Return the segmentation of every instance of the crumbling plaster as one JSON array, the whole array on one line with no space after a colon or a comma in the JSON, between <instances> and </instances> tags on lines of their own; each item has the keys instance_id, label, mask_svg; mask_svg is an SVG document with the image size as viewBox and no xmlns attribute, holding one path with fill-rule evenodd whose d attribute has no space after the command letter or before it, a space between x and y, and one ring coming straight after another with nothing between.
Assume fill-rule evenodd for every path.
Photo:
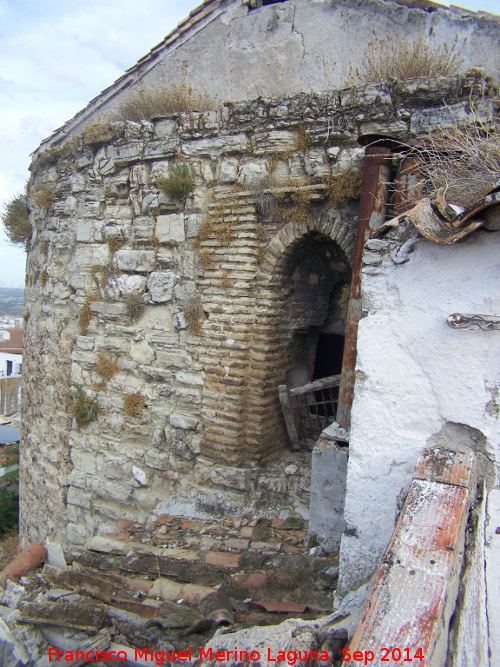
<instances>
[{"instance_id":1,"label":"crumbling plaster","mask_svg":"<svg viewBox=\"0 0 500 667\"><path fill-rule=\"evenodd\" d=\"M455 330L446 325L446 318L454 312L500 315L500 274L499 267L500 235L480 230L455 245L441 246L422 239L416 241L405 263L397 264L392 259L403 241L380 239L369 241L365 252L362 285L364 316L359 325L355 394L353 407L345 511L347 530L342 536L340 557L339 598L364 583L376 569L394 528L395 520L409 486L419 451L447 422L466 425L480 431L486 439L486 451L498 471L500 460L500 422L491 402L498 404L500 337L497 331Z\"/></svg>"}]
</instances>

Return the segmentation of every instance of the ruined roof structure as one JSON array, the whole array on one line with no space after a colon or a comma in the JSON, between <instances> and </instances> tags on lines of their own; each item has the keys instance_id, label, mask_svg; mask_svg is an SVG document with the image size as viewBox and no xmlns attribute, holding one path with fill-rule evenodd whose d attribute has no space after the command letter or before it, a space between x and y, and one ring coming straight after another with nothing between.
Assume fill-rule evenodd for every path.
<instances>
[{"instance_id":1,"label":"ruined roof structure","mask_svg":"<svg viewBox=\"0 0 500 667\"><path fill-rule=\"evenodd\" d=\"M454 492L460 496L460 516L453 539L431 540L425 526L417 531L436 551L414 587L434 594L439 614L413 604L430 623L428 650L449 651L448 630L459 588L466 608L475 595L461 574L467 525L479 563L498 552L486 516L498 506L499 384L499 236L495 212L484 222L482 208L463 224L459 214L435 226L449 244L431 237L420 218L400 217L422 197L422 182L408 149L438 129L472 127L486 131L499 123L495 74L500 69L499 17L434 6L375 0L255 2L205 2L165 40L40 146L33 158L30 183L32 236L27 263L21 458L21 541L61 542L68 557L92 566L138 572L135 547L154 558L162 573L191 571L217 567L225 585L245 562L266 573L299 555L318 544L311 574L324 576L310 600L314 611L320 596L350 611L366 597L402 510L398 531L403 534L416 509ZM375 43L415 44L423 35L437 46L456 44L460 56L450 76L354 84L348 81ZM218 100L209 111L190 109L133 121L117 115L129 91L171 90L175 83ZM199 536L190 534L180 517L200 523L238 519L233 543L222 529L193 555ZM482 568L481 589L490 620L499 616L493 595L494 569ZM451 483L444 472L446 448L460 453ZM485 623L484 638L492 655L500 655L497 636ZM470 509L482 518L483 534L467 523ZM285 518L299 534L273 533ZM410 563L396 572L402 593ZM258 541L255 517L267 520ZM339 572L324 560L339 555ZM447 525L455 500L442 509ZM453 630L454 647L467 642ZM179 528L175 540L166 524ZM412 505L403 507L409 488Z\"/></svg>"}]
</instances>

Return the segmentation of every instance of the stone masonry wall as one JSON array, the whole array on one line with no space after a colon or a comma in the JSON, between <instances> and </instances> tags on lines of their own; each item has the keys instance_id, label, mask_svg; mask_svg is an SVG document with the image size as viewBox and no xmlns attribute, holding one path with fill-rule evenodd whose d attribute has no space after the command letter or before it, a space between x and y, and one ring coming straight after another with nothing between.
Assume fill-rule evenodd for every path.
<instances>
[{"instance_id":1,"label":"stone masonry wall","mask_svg":"<svg viewBox=\"0 0 500 667\"><path fill-rule=\"evenodd\" d=\"M310 453L287 451L277 389L289 367L288 351L293 335L284 266L300 240L310 235L335 241L348 261L352 260L357 218L355 202L337 204L329 198L329 185L359 170L363 151L356 143L360 134L382 132L404 138L415 137L437 121L450 122L450 112L466 118L468 96L484 93L484 81L472 78L399 88L396 96L376 87L224 105L218 112L185 113L148 122L100 124L38 156L32 166L31 195L33 235L27 266L21 493L21 531L23 541L48 538L81 545L93 534L113 531L117 517L146 521L161 511L200 517L251 512L283 515L295 511L307 517L309 498ZM156 182L178 164L188 164L195 177L194 190L181 202L160 192ZM78 426L72 412L78 387L96 409L95 419ZM490 103L486 99L477 106L487 115Z\"/></svg>"}]
</instances>

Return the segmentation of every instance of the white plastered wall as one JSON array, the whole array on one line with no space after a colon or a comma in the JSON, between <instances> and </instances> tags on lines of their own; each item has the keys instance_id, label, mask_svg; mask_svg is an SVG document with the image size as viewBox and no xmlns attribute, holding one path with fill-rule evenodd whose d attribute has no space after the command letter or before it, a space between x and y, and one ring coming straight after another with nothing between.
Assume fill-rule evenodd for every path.
<instances>
[{"instance_id":1,"label":"white plastered wall","mask_svg":"<svg viewBox=\"0 0 500 667\"><path fill-rule=\"evenodd\" d=\"M495 460L498 470L500 443L499 393L500 379L500 331L458 330L449 327L445 321L451 313L500 315L500 234L478 231L458 244L443 247L422 239L418 241L407 263L397 265L387 258L380 264L365 267L362 280L364 317L359 326L355 395L353 408L345 510L347 532L342 536L338 594L340 598L366 581L378 567L393 530L401 501L409 487L418 454L429 438L449 422L464 424L479 430L487 439L488 454Z\"/></svg>"}]
</instances>

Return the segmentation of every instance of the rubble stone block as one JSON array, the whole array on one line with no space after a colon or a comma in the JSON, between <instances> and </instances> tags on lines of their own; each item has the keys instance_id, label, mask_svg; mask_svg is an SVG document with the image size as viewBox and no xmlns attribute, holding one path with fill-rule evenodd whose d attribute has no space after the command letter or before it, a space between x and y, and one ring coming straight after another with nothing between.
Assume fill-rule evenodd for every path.
<instances>
[{"instance_id":1,"label":"rubble stone block","mask_svg":"<svg viewBox=\"0 0 500 667\"><path fill-rule=\"evenodd\" d=\"M154 251L144 250L133 250L123 249L116 252L115 257L116 263L119 269L132 272L135 271L143 272L150 271L154 268L155 256Z\"/></svg>"},{"instance_id":2,"label":"rubble stone block","mask_svg":"<svg viewBox=\"0 0 500 667\"><path fill-rule=\"evenodd\" d=\"M172 300L173 289L176 277L174 273L170 271L166 271L164 272L153 272L148 276L147 285L148 289L153 302L158 303L165 303Z\"/></svg>"},{"instance_id":3,"label":"rubble stone block","mask_svg":"<svg viewBox=\"0 0 500 667\"><path fill-rule=\"evenodd\" d=\"M171 214L169 215L161 215L157 217L156 230L156 235L160 243L175 242L181 242L185 241L184 218L184 214Z\"/></svg>"}]
</instances>

